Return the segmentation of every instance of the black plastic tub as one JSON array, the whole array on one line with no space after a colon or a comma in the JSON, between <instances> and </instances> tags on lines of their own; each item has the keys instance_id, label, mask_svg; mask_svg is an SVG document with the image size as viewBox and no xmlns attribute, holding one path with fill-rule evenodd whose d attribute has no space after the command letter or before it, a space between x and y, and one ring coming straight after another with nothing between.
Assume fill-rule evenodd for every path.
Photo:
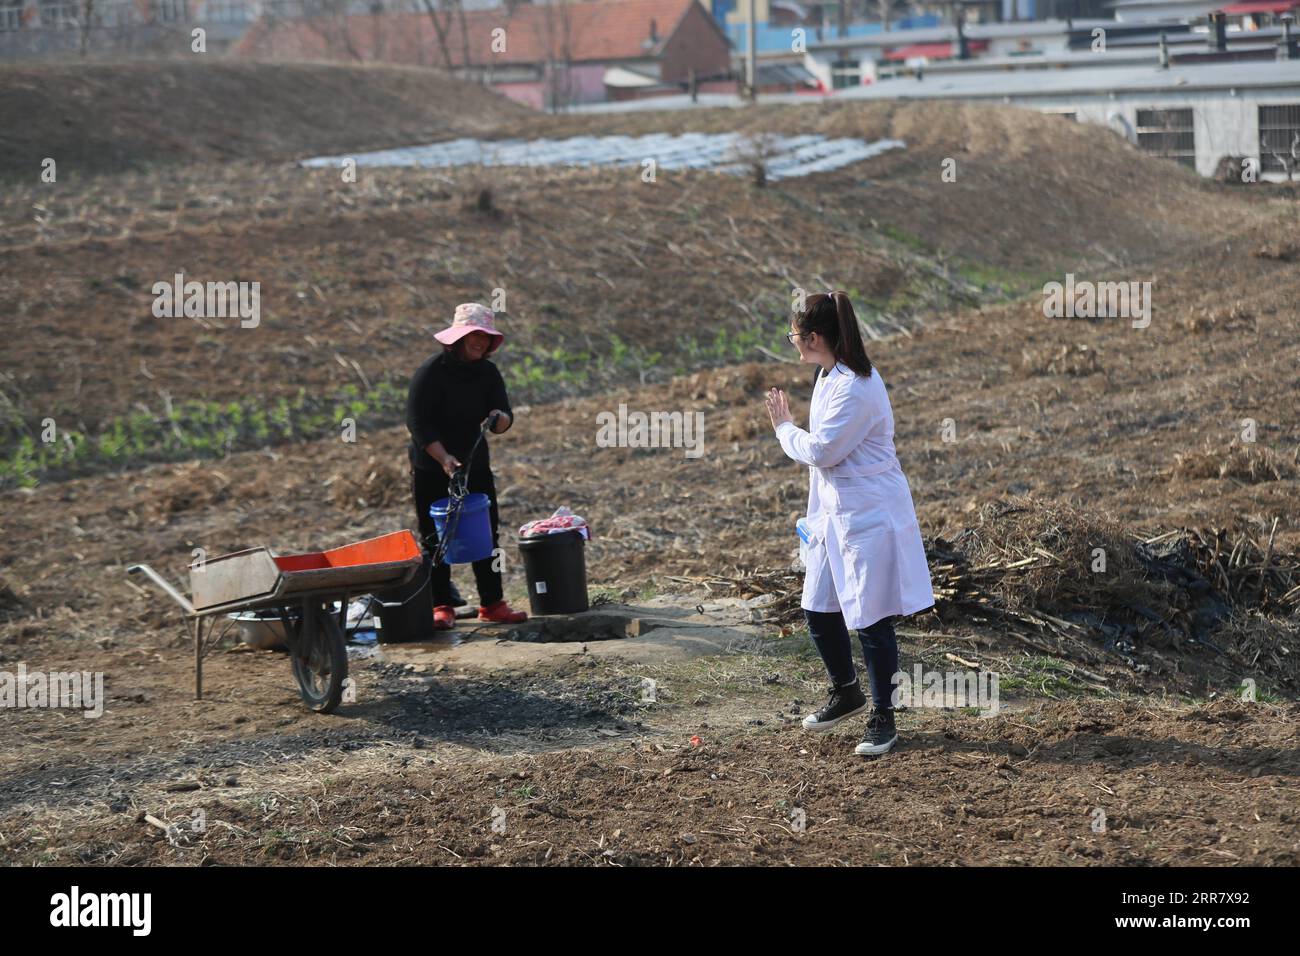
<instances>
[{"instance_id":1,"label":"black plastic tub","mask_svg":"<svg viewBox=\"0 0 1300 956\"><path fill-rule=\"evenodd\" d=\"M426 640L433 636L431 588L431 560L426 554L421 565L409 582L397 588L388 589L374 594L374 609L377 615L376 637L379 644L395 644Z\"/></svg>"},{"instance_id":2,"label":"black plastic tub","mask_svg":"<svg viewBox=\"0 0 1300 956\"><path fill-rule=\"evenodd\" d=\"M585 539L579 530L519 538L518 543L525 569L531 610L534 615L579 613L589 610L585 566Z\"/></svg>"}]
</instances>

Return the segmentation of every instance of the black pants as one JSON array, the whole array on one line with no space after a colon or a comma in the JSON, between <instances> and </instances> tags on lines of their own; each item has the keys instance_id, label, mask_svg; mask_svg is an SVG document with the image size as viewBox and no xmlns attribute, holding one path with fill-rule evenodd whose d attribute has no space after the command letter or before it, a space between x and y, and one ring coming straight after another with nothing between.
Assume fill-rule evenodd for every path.
<instances>
[{"instance_id":1,"label":"black pants","mask_svg":"<svg viewBox=\"0 0 1300 956\"><path fill-rule=\"evenodd\" d=\"M878 710L892 709L893 677L898 669L898 652L892 617L887 616L868 627L857 630L867 668L874 708ZM812 638L823 660L830 678L837 688L857 681L857 673L853 660L851 640L841 612L817 612L804 609Z\"/></svg>"},{"instance_id":2,"label":"black pants","mask_svg":"<svg viewBox=\"0 0 1300 956\"><path fill-rule=\"evenodd\" d=\"M488 606L503 598L502 574L492 566L497 560L499 516L494 480L490 471L472 472L467 477L467 492L481 492L488 496L490 504L489 508L494 554L472 563L481 606ZM449 479L444 471L412 468L412 490L421 538L429 554L433 555L438 545L438 537L435 522L428 512L432 503L449 495ZM434 606L450 605L451 567L441 562L431 570L431 595Z\"/></svg>"}]
</instances>

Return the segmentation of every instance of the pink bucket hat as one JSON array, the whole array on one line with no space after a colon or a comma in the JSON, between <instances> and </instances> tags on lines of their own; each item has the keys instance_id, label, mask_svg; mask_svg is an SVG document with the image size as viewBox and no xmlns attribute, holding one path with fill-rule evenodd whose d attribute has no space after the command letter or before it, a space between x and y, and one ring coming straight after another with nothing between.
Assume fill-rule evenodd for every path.
<instances>
[{"instance_id":1,"label":"pink bucket hat","mask_svg":"<svg viewBox=\"0 0 1300 956\"><path fill-rule=\"evenodd\" d=\"M473 332L483 332L496 338L489 349L489 353L495 351L504 339L504 334L495 328L493 311L478 303L465 303L457 306L451 326L435 334L435 338L444 345L451 346L467 335Z\"/></svg>"}]
</instances>

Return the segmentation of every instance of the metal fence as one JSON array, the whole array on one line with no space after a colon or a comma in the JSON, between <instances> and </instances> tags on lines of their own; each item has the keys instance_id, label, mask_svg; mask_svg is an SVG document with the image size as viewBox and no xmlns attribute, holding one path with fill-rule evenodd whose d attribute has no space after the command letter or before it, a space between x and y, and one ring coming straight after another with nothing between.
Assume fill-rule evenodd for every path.
<instances>
[{"instance_id":1,"label":"metal fence","mask_svg":"<svg viewBox=\"0 0 1300 956\"><path fill-rule=\"evenodd\" d=\"M1258 107L1259 149L1262 172L1280 173L1295 172L1300 164L1300 104L1262 106Z\"/></svg>"}]
</instances>

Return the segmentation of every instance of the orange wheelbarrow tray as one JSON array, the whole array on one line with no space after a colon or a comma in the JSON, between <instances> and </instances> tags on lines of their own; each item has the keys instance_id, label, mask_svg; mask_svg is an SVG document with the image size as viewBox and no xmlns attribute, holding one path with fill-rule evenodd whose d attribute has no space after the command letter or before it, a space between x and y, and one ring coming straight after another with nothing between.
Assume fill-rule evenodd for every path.
<instances>
[{"instance_id":1,"label":"orange wheelbarrow tray","mask_svg":"<svg viewBox=\"0 0 1300 956\"><path fill-rule=\"evenodd\" d=\"M147 564L129 565L128 573L145 575L184 609L195 643L195 698L202 699L202 659L214 644L213 634L219 615L245 611L271 609L277 611L282 621L294 671L304 702L315 711L328 714L340 703L347 677L347 657L344 630L350 596L406 585L422 564L423 554L412 532L401 531L325 551L277 555L264 546L218 556L190 566L191 600ZM340 602L337 616L332 609L335 601Z\"/></svg>"}]
</instances>

